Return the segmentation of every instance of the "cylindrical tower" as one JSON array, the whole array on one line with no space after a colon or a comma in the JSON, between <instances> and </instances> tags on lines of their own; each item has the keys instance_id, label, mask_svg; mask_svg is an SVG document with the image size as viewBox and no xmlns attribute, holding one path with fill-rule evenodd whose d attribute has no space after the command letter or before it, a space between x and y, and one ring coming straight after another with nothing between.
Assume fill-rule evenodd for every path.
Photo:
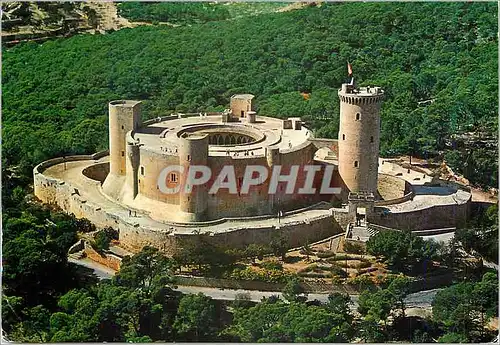
<instances>
[{"instance_id":1,"label":"cylindrical tower","mask_svg":"<svg viewBox=\"0 0 500 345\"><path fill-rule=\"evenodd\" d=\"M353 85L343 84L338 93L340 100L340 122L338 140L338 168L340 176L349 192L371 192L376 194L377 188L380 129L380 109L384 94L382 89L378 87L370 87L355 89Z\"/></svg>"},{"instance_id":2,"label":"cylindrical tower","mask_svg":"<svg viewBox=\"0 0 500 345\"><path fill-rule=\"evenodd\" d=\"M126 174L126 133L139 127L141 123L140 112L141 101L123 100L109 102L109 144L110 166L110 174L118 176Z\"/></svg>"},{"instance_id":3,"label":"cylindrical tower","mask_svg":"<svg viewBox=\"0 0 500 345\"><path fill-rule=\"evenodd\" d=\"M206 215L208 199L208 190L207 185L200 185L188 186L192 189L190 193L185 193L186 185L190 183L186 179L190 166L195 165L207 167L208 165L208 156L209 136L206 134L193 134L184 138L183 138L179 153L180 166L181 164L184 168L184 173L182 177L182 188L179 193L180 199L180 210L185 213L185 221L203 221Z\"/></svg>"},{"instance_id":4,"label":"cylindrical tower","mask_svg":"<svg viewBox=\"0 0 500 345\"><path fill-rule=\"evenodd\" d=\"M126 182L132 199L136 197L138 193L138 173L140 157L140 153L139 146L134 142L128 142L126 152L126 172L127 170Z\"/></svg>"}]
</instances>

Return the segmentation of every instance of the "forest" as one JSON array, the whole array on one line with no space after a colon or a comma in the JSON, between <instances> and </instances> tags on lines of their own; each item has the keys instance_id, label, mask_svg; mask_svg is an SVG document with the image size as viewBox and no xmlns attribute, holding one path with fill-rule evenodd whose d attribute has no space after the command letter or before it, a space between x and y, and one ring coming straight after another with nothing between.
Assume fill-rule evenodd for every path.
<instances>
[{"instance_id":1,"label":"forest","mask_svg":"<svg viewBox=\"0 0 500 345\"><path fill-rule=\"evenodd\" d=\"M68 262L67 251L89 223L37 204L30 194L33 166L47 159L63 155L91 153L108 148L107 102L119 99L143 99L143 119L176 112L220 110L228 107L230 96L236 93L254 93L258 114L278 117L301 116L319 137L337 138L339 106L337 90L347 77L346 61L351 62L358 85L381 85L387 93L382 110L381 154L385 157L408 154L431 159L446 159L452 167L479 186L497 186L497 137L498 91L497 4L477 3L332 3L293 11L238 18L231 8L208 17L203 6L126 4L121 13L139 21L173 21L181 26L153 25L94 35L88 34L3 48L2 133L2 266L2 326L9 339L25 342L89 341L149 342L153 341L330 342L366 341L459 342L491 341L492 337L483 327L498 310L498 277L492 272L468 278L440 291L434 299L432 318L406 318L407 281L397 278L379 289L369 288L359 296L356 319L349 295L331 294L327 303L304 300L305 294L292 278L285 286L283 301L273 297L256 303L242 297L234 301L219 302L203 295L184 295L175 291L174 271L185 258L165 258L151 247L124 261L121 271L112 279L98 282L89 271ZM427 243L399 234L388 239L374 238L369 250L395 265L404 265L427 250ZM494 243L497 208L470 229L456 233L467 252L479 251L492 261L499 248L482 242ZM227 256L219 255L215 261L198 258L200 265L219 267ZM408 247L383 245L390 240L400 244L402 238Z\"/></svg>"},{"instance_id":2,"label":"forest","mask_svg":"<svg viewBox=\"0 0 500 345\"><path fill-rule=\"evenodd\" d=\"M202 294L183 294L175 290L176 286L175 274L179 266L179 258L166 258L154 248L148 247L131 257L124 258L119 272L112 278L98 281L89 269L68 262L67 251L77 238L77 232L86 231L90 223L33 202L20 187L16 188L2 199L3 213L3 226L2 327L7 339L19 342L297 342L349 342L354 341L377 342L485 342L492 339L496 333L484 327L498 312L498 278L496 272L473 271L452 286L439 290L432 302L432 314L422 317L408 315L410 308L405 300L409 293L410 276L395 276L380 287L367 283L355 307L350 296L344 293L331 293L326 301L307 300L307 295L295 277L289 278L282 291L283 298L274 295L257 302L251 301L247 295L239 295L232 301L219 301ZM368 252L380 252L383 258L389 261L410 259L418 254L417 242L428 242L414 236L404 256L401 245L380 245L388 234L374 236ZM214 262L214 252L209 253L204 245L205 254L195 253L197 265L221 265ZM395 233L389 237L396 241L409 234Z\"/></svg>"},{"instance_id":3,"label":"forest","mask_svg":"<svg viewBox=\"0 0 500 345\"><path fill-rule=\"evenodd\" d=\"M29 175L34 164L55 156L93 152L107 147L107 102L116 99L139 99L144 101L144 117L149 118L174 112L220 109L227 107L231 95L239 92L254 93L258 114L278 117L301 116L315 131L317 136L337 138L339 108L337 90L347 77L346 62L350 60L358 85L381 85L387 93L382 111L381 155L385 157L406 154L429 158L446 158L454 168L477 185L497 186L496 140L497 124L497 31L496 4L490 3L333 3L289 12L263 14L246 19L223 20L178 27L146 26L100 35L80 35L66 39L51 40L42 44L30 43L3 50L3 163L21 168L22 173ZM494 139L493 146L464 144L460 138L479 132Z\"/></svg>"}]
</instances>

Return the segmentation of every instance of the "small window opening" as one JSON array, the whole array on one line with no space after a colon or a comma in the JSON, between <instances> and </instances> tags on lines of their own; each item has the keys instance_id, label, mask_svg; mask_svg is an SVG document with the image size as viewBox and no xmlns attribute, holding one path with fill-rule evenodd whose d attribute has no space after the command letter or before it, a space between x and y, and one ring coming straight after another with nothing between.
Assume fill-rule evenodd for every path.
<instances>
[{"instance_id":1,"label":"small window opening","mask_svg":"<svg viewBox=\"0 0 500 345\"><path fill-rule=\"evenodd\" d=\"M358 166L358 161L354 161L354 167L357 168Z\"/></svg>"},{"instance_id":2,"label":"small window opening","mask_svg":"<svg viewBox=\"0 0 500 345\"><path fill-rule=\"evenodd\" d=\"M143 175L144 177L145 171L145 170L143 166L141 166L141 175Z\"/></svg>"},{"instance_id":3,"label":"small window opening","mask_svg":"<svg viewBox=\"0 0 500 345\"><path fill-rule=\"evenodd\" d=\"M356 120L359 121L360 119L360 113L357 113L356 116Z\"/></svg>"},{"instance_id":4,"label":"small window opening","mask_svg":"<svg viewBox=\"0 0 500 345\"><path fill-rule=\"evenodd\" d=\"M372 135L370 138L370 143L373 143L374 142L374 138Z\"/></svg>"},{"instance_id":5,"label":"small window opening","mask_svg":"<svg viewBox=\"0 0 500 345\"><path fill-rule=\"evenodd\" d=\"M345 134L343 134L342 137L343 140L345 140Z\"/></svg>"},{"instance_id":6,"label":"small window opening","mask_svg":"<svg viewBox=\"0 0 500 345\"><path fill-rule=\"evenodd\" d=\"M171 173L170 176L170 181L175 183L176 181L177 183L177 174L173 173Z\"/></svg>"},{"instance_id":7,"label":"small window opening","mask_svg":"<svg viewBox=\"0 0 500 345\"><path fill-rule=\"evenodd\" d=\"M124 126L122 124L121 129L124 130Z\"/></svg>"},{"instance_id":8,"label":"small window opening","mask_svg":"<svg viewBox=\"0 0 500 345\"><path fill-rule=\"evenodd\" d=\"M190 161L191 159L190 155L187 155L187 161Z\"/></svg>"},{"instance_id":9,"label":"small window opening","mask_svg":"<svg viewBox=\"0 0 500 345\"><path fill-rule=\"evenodd\" d=\"M121 151L121 156L124 157L124 151Z\"/></svg>"}]
</instances>

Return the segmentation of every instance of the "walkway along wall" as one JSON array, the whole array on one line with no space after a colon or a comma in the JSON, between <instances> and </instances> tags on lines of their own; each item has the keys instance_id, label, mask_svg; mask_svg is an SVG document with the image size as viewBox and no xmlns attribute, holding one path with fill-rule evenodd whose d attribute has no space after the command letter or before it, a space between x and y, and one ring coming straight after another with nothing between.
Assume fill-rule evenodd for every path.
<instances>
[{"instance_id":1,"label":"walkway along wall","mask_svg":"<svg viewBox=\"0 0 500 345\"><path fill-rule=\"evenodd\" d=\"M412 230L410 231L453 227L460 228L465 226L469 217L471 204L471 196L466 203L460 204L436 205L422 209L403 212L391 213L384 215L384 207L375 207L373 213L370 217L370 222L378 225L403 230Z\"/></svg>"},{"instance_id":2,"label":"walkway along wall","mask_svg":"<svg viewBox=\"0 0 500 345\"><path fill-rule=\"evenodd\" d=\"M56 205L68 213L72 213L78 218L86 218L100 228L109 226L119 231L120 246L132 252L137 252L147 245L156 247L171 256L183 242L198 237L195 232L197 225L193 223L193 233L176 233L177 226L165 224L156 228L141 226L135 222L126 220L116 215L116 209L112 212L105 210L82 197L77 189L62 180L45 176L42 172L50 166L70 161L87 160L95 160L105 156L105 152L93 155L75 156L54 159L44 162L34 168L34 193L43 203ZM324 215L280 225L276 219L276 225L250 228L240 225L234 224L234 229L226 232L211 233L209 238L216 243L238 248L245 248L249 243L268 244L273 239L281 237L286 239L290 247L294 247L314 242L333 235L342 231L334 219L332 211ZM98 189L101 182L88 179L90 183L95 183ZM204 234L202 223L199 227L200 234Z\"/></svg>"}]
</instances>

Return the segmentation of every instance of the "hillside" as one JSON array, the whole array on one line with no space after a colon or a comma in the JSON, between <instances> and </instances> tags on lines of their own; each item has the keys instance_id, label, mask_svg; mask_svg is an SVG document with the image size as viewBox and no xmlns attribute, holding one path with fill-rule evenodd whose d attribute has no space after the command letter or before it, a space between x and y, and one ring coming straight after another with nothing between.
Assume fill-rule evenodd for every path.
<instances>
[{"instance_id":1,"label":"hillside","mask_svg":"<svg viewBox=\"0 0 500 345\"><path fill-rule=\"evenodd\" d=\"M80 35L65 39L56 39L40 44L21 44L3 51L3 166L20 165L28 177L34 164L51 157L73 153L92 152L107 147L106 106L111 99L144 99L144 116L149 118L175 111L194 111L226 108L230 95L238 92L255 93L259 113L274 116L302 116L316 131L319 136L336 137L338 129L338 107L337 88L346 78L346 60L351 62L359 85L380 85L386 90L387 98L382 110L381 152L384 156L413 153L425 158L446 156L451 166L474 183L497 186L496 142L498 105L497 54L497 5L493 3L334 3L290 12L262 14L252 17L177 27L151 26L126 29L103 35ZM493 145L467 145L467 141L458 139L483 132L493 140Z\"/></svg>"}]
</instances>

